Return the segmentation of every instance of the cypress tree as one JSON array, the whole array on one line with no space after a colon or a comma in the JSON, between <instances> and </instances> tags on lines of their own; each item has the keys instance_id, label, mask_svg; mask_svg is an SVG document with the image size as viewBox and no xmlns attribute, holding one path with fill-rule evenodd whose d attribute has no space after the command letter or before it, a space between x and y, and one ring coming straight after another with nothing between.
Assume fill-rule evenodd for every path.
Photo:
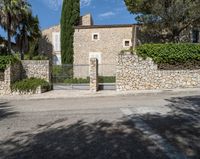
<instances>
[{"instance_id":1,"label":"cypress tree","mask_svg":"<svg viewBox=\"0 0 200 159\"><path fill-rule=\"evenodd\" d=\"M73 56L74 52L73 47L74 29L74 26L78 24L80 15L80 0L63 0L62 12L61 19L61 50L62 64L73 64Z\"/></svg>"}]
</instances>

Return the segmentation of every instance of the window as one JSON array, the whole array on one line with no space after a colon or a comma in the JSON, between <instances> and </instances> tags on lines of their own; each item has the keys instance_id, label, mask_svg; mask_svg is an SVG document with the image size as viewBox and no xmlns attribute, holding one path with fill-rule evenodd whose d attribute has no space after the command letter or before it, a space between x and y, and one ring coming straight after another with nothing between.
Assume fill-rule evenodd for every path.
<instances>
[{"instance_id":1,"label":"window","mask_svg":"<svg viewBox=\"0 0 200 159\"><path fill-rule=\"evenodd\" d=\"M93 41L98 40L99 40L99 33L93 33L92 35L92 39Z\"/></svg>"},{"instance_id":2,"label":"window","mask_svg":"<svg viewBox=\"0 0 200 159\"><path fill-rule=\"evenodd\" d=\"M130 39L124 39L123 42L123 47L131 47L132 45L132 43Z\"/></svg>"},{"instance_id":3,"label":"window","mask_svg":"<svg viewBox=\"0 0 200 159\"><path fill-rule=\"evenodd\" d=\"M92 58L96 58L97 59L99 64L101 64L101 59L102 61L101 57L101 53L99 52L90 52L89 55L89 60Z\"/></svg>"},{"instance_id":4,"label":"window","mask_svg":"<svg viewBox=\"0 0 200 159\"><path fill-rule=\"evenodd\" d=\"M52 35L53 39L52 37L53 43L53 50L56 52L60 52L61 51L60 40L60 32L53 32Z\"/></svg>"},{"instance_id":5,"label":"window","mask_svg":"<svg viewBox=\"0 0 200 159\"><path fill-rule=\"evenodd\" d=\"M192 42L194 43L198 43L199 41L199 31L197 30L193 30L192 35Z\"/></svg>"}]
</instances>

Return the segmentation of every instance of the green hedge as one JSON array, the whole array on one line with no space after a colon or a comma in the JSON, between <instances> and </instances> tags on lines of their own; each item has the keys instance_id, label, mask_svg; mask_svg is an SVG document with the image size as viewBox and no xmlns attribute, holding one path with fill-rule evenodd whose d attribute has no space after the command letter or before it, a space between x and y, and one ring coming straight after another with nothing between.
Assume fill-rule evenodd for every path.
<instances>
[{"instance_id":1,"label":"green hedge","mask_svg":"<svg viewBox=\"0 0 200 159\"><path fill-rule=\"evenodd\" d=\"M72 78L66 79L65 78L64 83L71 84L76 84L89 83L90 81L89 77L85 78L87 79L79 78ZM116 80L114 76L99 76L98 81L100 83L115 83Z\"/></svg>"},{"instance_id":2,"label":"green hedge","mask_svg":"<svg viewBox=\"0 0 200 159\"><path fill-rule=\"evenodd\" d=\"M188 44L183 43L179 44L146 44L139 46L136 48L136 52L137 54L145 59L148 57L152 58L155 63L159 64L163 64L167 63L170 64L183 63L187 62L200 61L200 45L198 44Z\"/></svg>"},{"instance_id":3,"label":"green hedge","mask_svg":"<svg viewBox=\"0 0 200 159\"><path fill-rule=\"evenodd\" d=\"M116 77L112 76L99 76L98 81L100 83L115 83L116 79Z\"/></svg>"},{"instance_id":4,"label":"green hedge","mask_svg":"<svg viewBox=\"0 0 200 159\"><path fill-rule=\"evenodd\" d=\"M19 60L12 55L7 55L3 56L0 56L0 71L4 71L8 65L13 64L16 62L19 62Z\"/></svg>"},{"instance_id":5,"label":"green hedge","mask_svg":"<svg viewBox=\"0 0 200 159\"><path fill-rule=\"evenodd\" d=\"M43 88L49 89L50 87L49 83L46 81L42 79L34 78L30 78L28 79L24 79L24 80L13 83L11 87L12 91L27 92L36 91L36 90L40 85Z\"/></svg>"},{"instance_id":6,"label":"green hedge","mask_svg":"<svg viewBox=\"0 0 200 159\"><path fill-rule=\"evenodd\" d=\"M89 83L90 82L89 78L84 79L82 78L70 78L72 79L68 78L70 79L66 79L65 78L64 83L69 84L78 84Z\"/></svg>"}]
</instances>

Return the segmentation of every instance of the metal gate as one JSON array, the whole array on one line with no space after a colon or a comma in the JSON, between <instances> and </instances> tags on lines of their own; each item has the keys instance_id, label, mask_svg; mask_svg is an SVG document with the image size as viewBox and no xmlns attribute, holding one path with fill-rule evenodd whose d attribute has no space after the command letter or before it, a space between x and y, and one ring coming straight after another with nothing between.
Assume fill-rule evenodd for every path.
<instances>
[{"instance_id":1,"label":"metal gate","mask_svg":"<svg viewBox=\"0 0 200 159\"><path fill-rule=\"evenodd\" d=\"M116 90L116 65L112 64L99 64L98 68L98 72L99 78L98 76L99 88L101 90Z\"/></svg>"},{"instance_id":2,"label":"metal gate","mask_svg":"<svg viewBox=\"0 0 200 159\"><path fill-rule=\"evenodd\" d=\"M78 65L64 64L62 65L54 65L53 68L53 81L54 89L57 90L89 90L89 65Z\"/></svg>"},{"instance_id":3,"label":"metal gate","mask_svg":"<svg viewBox=\"0 0 200 159\"><path fill-rule=\"evenodd\" d=\"M53 68L53 85L55 90L89 90L90 88L89 70L89 66L88 64L76 65L68 64L65 64L61 65L54 65ZM116 88L115 84L116 76L115 78L116 72L116 66L112 64L99 64L98 67L98 77L99 89L102 90L115 90Z\"/></svg>"}]
</instances>

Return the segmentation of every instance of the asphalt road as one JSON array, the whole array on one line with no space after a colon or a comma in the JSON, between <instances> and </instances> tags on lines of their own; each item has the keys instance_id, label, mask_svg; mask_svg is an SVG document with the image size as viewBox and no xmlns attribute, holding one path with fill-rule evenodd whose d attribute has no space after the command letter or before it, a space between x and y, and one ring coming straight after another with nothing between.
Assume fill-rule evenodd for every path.
<instances>
[{"instance_id":1,"label":"asphalt road","mask_svg":"<svg viewBox=\"0 0 200 159\"><path fill-rule=\"evenodd\" d=\"M132 96L116 97L81 98L73 99L40 100L12 101L4 101L0 100L0 159L163 159L167 158L182 159L187 158L196 159L200 159L200 95L194 94L190 96L186 95L176 96L165 95L149 96L140 96L134 97Z\"/></svg>"}]
</instances>

